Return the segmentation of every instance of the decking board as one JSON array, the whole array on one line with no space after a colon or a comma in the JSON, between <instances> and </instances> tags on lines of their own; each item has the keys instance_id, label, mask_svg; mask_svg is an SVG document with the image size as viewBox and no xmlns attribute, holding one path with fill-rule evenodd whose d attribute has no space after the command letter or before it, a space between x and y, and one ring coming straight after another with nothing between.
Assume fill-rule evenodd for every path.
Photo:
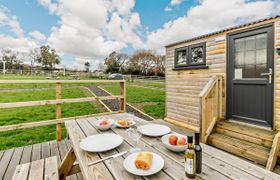
<instances>
[{"instance_id":1,"label":"decking board","mask_svg":"<svg viewBox=\"0 0 280 180\"><path fill-rule=\"evenodd\" d=\"M41 144L37 144L21 147L11 149L0 151L0 179L3 180L9 180L12 178L15 171L17 165L26 163L31 162L35 160L39 160L45 158L53 156L57 156L59 165L61 162L61 160L65 155L68 150L71 146L71 144L68 139L66 144L65 140L58 142L54 140L54 141L39 143ZM71 177L67 177L67 180L83 180L82 174L78 173L80 174L69 176Z\"/></svg>"}]
</instances>

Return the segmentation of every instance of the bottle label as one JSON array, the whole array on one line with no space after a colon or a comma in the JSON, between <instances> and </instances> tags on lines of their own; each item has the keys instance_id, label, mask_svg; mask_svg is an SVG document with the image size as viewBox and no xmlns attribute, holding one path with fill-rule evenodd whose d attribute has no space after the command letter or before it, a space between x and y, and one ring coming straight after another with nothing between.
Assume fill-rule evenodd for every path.
<instances>
[{"instance_id":1,"label":"bottle label","mask_svg":"<svg viewBox=\"0 0 280 180\"><path fill-rule=\"evenodd\" d=\"M189 174L193 174L194 170L193 172L193 159L191 159L187 158L186 160L185 167L185 171Z\"/></svg>"}]
</instances>

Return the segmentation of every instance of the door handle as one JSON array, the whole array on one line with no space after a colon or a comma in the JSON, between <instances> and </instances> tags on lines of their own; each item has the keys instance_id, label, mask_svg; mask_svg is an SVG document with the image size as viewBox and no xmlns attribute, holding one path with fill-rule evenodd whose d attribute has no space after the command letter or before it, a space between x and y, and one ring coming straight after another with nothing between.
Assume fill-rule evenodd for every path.
<instances>
[{"instance_id":1,"label":"door handle","mask_svg":"<svg viewBox=\"0 0 280 180\"><path fill-rule=\"evenodd\" d=\"M269 80L268 78L270 85L272 81L272 75L273 73L272 68L269 68L269 72L267 73L261 73L260 76L269 76Z\"/></svg>"}]
</instances>

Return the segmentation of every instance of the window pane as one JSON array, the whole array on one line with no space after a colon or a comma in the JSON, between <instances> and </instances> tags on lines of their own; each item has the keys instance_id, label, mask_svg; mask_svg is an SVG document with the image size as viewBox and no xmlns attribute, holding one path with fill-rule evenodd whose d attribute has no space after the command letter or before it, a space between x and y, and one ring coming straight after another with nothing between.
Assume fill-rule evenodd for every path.
<instances>
[{"instance_id":1,"label":"window pane","mask_svg":"<svg viewBox=\"0 0 280 180\"><path fill-rule=\"evenodd\" d=\"M235 42L235 51L237 52L244 51L245 45L245 40L243 39L237 39Z\"/></svg>"},{"instance_id":2,"label":"window pane","mask_svg":"<svg viewBox=\"0 0 280 180\"><path fill-rule=\"evenodd\" d=\"M255 50L255 36L253 36L245 38L245 42L246 40L245 45L245 49L246 51L251 50Z\"/></svg>"},{"instance_id":3,"label":"window pane","mask_svg":"<svg viewBox=\"0 0 280 180\"><path fill-rule=\"evenodd\" d=\"M267 43L267 35L265 34L259 34L261 35L257 35L256 38L256 49L259 49L257 50L262 49L266 49Z\"/></svg>"},{"instance_id":4,"label":"window pane","mask_svg":"<svg viewBox=\"0 0 280 180\"><path fill-rule=\"evenodd\" d=\"M245 54L245 60L244 58L245 65L254 65L255 63L255 51L246 51Z\"/></svg>"},{"instance_id":5,"label":"window pane","mask_svg":"<svg viewBox=\"0 0 280 180\"><path fill-rule=\"evenodd\" d=\"M257 50L256 53L256 64L262 64L266 63L267 55L267 50L265 49L261 49L263 50Z\"/></svg>"},{"instance_id":6,"label":"window pane","mask_svg":"<svg viewBox=\"0 0 280 180\"><path fill-rule=\"evenodd\" d=\"M257 64L256 67L256 73L255 71L256 75L256 78L260 78L263 76L260 76L260 74L266 72L267 70L267 64L266 63L264 64Z\"/></svg>"},{"instance_id":7,"label":"window pane","mask_svg":"<svg viewBox=\"0 0 280 180\"><path fill-rule=\"evenodd\" d=\"M233 72L238 72L239 74L234 77L240 77L240 73L242 77L243 78L261 78L260 74L266 72L267 70L267 34L258 34L260 35L256 35L248 37L237 39L235 40L234 44L234 67L236 71Z\"/></svg>"},{"instance_id":8,"label":"window pane","mask_svg":"<svg viewBox=\"0 0 280 180\"><path fill-rule=\"evenodd\" d=\"M246 53L242 52L239 52L235 54L235 66L242 67L244 64L244 54Z\"/></svg>"},{"instance_id":9,"label":"window pane","mask_svg":"<svg viewBox=\"0 0 280 180\"><path fill-rule=\"evenodd\" d=\"M186 65L187 63L187 61L186 50L180 50L182 51L178 51L177 54L177 65Z\"/></svg>"},{"instance_id":10,"label":"window pane","mask_svg":"<svg viewBox=\"0 0 280 180\"><path fill-rule=\"evenodd\" d=\"M203 47L194 47L196 48L191 48L191 64L202 63L203 63L203 52L204 54L203 49Z\"/></svg>"}]
</instances>

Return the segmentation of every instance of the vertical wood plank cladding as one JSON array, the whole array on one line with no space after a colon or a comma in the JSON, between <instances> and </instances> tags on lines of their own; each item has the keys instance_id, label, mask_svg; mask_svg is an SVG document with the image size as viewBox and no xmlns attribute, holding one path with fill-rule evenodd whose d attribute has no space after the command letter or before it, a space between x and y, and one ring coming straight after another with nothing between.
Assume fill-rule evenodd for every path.
<instances>
[{"instance_id":1,"label":"vertical wood plank cladding","mask_svg":"<svg viewBox=\"0 0 280 180\"><path fill-rule=\"evenodd\" d=\"M218 34L201 39L195 40L191 42L183 43L172 46L166 48L166 117L173 119L198 127L200 127L199 103L193 103L195 98L199 99L198 95L212 75L221 75L224 77L223 86L223 102L222 113L224 117L226 113L226 64L226 37L227 33L265 24L275 22L275 45L280 46L280 18L276 19L260 23ZM202 42L206 42L206 63L209 69L180 70L176 71L172 70L174 67L174 59L175 49L193 44L201 43ZM275 128L280 129L280 55L275 54L275 94L274 99L278 100L274 105L274 120ZM219 38L218 42L214 41Z\"/></svg>"}]
</instances>

